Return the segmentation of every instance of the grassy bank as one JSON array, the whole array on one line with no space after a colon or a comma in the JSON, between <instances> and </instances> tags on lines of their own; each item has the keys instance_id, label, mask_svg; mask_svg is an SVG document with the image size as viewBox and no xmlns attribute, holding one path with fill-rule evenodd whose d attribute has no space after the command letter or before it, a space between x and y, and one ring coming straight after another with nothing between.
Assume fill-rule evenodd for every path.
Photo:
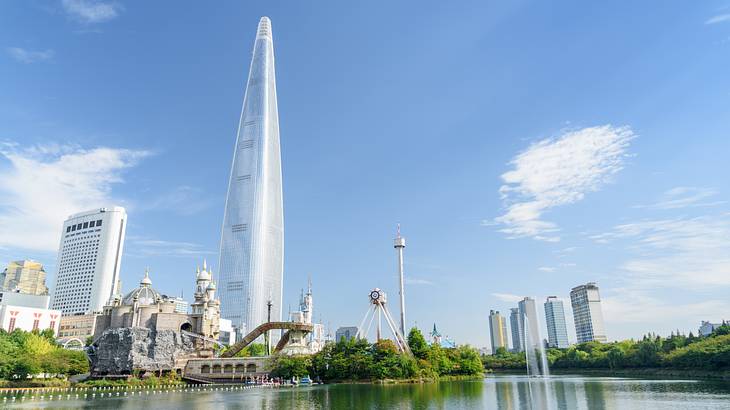
<instances>
[{"instance_id":1,"label":"grassy bank","mask_svg":"<svg viewBox=\"0 0 730 410\"><path fill-rule=\"evenodd\" d=\"M617 377L636 378L659 379L696 379L719 380L730 380L730 371L724 370L719 370L715 371L709 370L685 369L651 368L617 369L597 369L575 368L557 368L550 370L551 374L556 375L577 375L601 377ZM489 373L497 375L524 375L525 371L520 371L513 369L494 369Z\"/></svg>"},{"instance_id":2,"label":"grassy bank","mask_svg":"<svg viewBox=\"0 0 730 410\"><path fill-rule=\"evenodd\" d=\"M730 381L730 371L726 370L677 369L661 368L608 369L561 369L550 370L552 374L556 374L565 375L574 374L595 376L628 377L653 378L678 378L701 379L724 380Z\"/></svg>"},{"instance_id":3,"label":"grassy bank","mask_svg":"<svg viewBox=\"0 0 730 410\"><path fill-rule=\"evenodd\" d=\"M47 379L37 379L15 380L0 380L0 389L8 389L31 388L60 388L71 387L72 383L66 379L49 378Z\"/></svg>"}]
</instances>

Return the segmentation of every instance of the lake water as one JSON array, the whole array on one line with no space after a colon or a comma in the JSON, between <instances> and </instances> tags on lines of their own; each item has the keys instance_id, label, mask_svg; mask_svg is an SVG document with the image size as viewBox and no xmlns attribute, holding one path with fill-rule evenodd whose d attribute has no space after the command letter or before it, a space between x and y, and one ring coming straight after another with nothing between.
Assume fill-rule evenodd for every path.
<instances>
[{"instance_id":1,"label":"lake water","mask_svg":"<svg viewBox=\"0 0 730 410\"><path fill-rule=\"evenodd\" d=\"M555 376L547 382L519 376L491 376L479 381L446 382L418 385L388 385L346 384L274 389L268 388L229 391L159 392L151 393L129 391L127 397L114 397L75 399L73 392L70 399L64 392L59 400L57 392L52 400L26 397L23 402L0 404L0 407L30 409L268 409L515 409L591 409L673 409L730 409L730 383L682 380L656 380L571 376Z\"/></svg>"}]
</instances>

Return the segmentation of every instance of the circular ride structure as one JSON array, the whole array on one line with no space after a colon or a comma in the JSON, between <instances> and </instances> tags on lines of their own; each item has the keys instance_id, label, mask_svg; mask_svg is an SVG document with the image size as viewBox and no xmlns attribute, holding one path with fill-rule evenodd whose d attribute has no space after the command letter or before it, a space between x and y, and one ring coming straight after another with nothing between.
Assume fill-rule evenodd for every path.
<instances>
[{"instance_id":1,"label":"circular ride structure","mask_svg":"<svg viewBox=\"0 0 730 410\"><path fill-rule=\"evenodd\" d=\"M373 322L377 316L376 337L378 341L382 339L381 319L384 318L394 337L396 346L400 352L406 353L410 355L413 355L404 337L398 329L387 306L387 297L385 292L378 288L375 288L368 294L370 306L358 327L357 338L367 338ZM368 317L370 317L367 328L362 328Z\"/></svg>"}]
</instances>

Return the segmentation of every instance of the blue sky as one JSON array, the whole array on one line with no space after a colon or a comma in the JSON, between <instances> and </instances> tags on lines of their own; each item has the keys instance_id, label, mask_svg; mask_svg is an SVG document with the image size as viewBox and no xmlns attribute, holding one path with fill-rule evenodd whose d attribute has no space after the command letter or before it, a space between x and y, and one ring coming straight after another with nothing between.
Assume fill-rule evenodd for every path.
<instances>
[{"instance_id":1,"label":"blue sky","mask_svg":"<svg viewBox=\"0 0 730 410\"><path fill-rule=\"evenodd\" d=\"M122 271L125 290L133 288L149 265L155 288L168 294L191 293L194 269L206 257L215 270L225 191L257 19L267 14L273 21L282 145L285 209L285 310L311 275L315 292L315 317L333 327L357 324L367 308L366 294L376 285L396 296L395 255L391 242L398 222L407 239L406 258L408 320L425 329L434 325L458 342L488 347L488 309L509 310L520 296L568 298L570 287L593 280L601 287L608 339L639 337L647 331L695 330L701 320L730 319L730 164L730 1L609 2L459 2L264 2L122 2L66 0L2 3L0 15L0 263L28 257L44 262L52 282L61 223L69 213L112 204L127 206L129 221Z\"/></svg>"}]
</instances>

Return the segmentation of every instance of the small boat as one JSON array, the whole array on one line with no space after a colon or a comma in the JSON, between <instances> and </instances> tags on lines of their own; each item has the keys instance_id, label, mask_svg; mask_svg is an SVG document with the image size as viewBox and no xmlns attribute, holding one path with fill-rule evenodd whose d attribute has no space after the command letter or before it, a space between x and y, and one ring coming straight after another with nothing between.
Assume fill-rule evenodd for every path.
<instances>
[{"instance_id":1,"label":"small boat","mask_svg":"<svg viewBox=\"0 0 730 410\"><path fill-rule=\"evenodd\" d=\"M312 380L307 376L304 377L300 379L300 384L304 385L305 384L312 384Z\"/></svg>"}]
</instances>

